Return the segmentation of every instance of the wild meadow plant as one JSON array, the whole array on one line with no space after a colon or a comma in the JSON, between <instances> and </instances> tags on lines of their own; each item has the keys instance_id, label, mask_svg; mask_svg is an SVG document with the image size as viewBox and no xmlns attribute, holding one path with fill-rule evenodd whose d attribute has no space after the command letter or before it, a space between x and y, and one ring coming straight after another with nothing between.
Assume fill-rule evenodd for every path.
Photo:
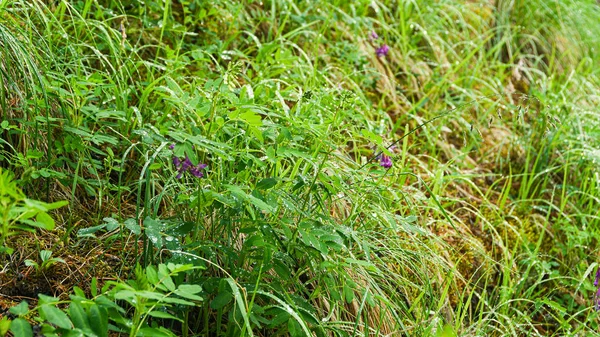
<instances>
[{"instance_id":1,"label":"wild meadow plant","mask_svg":"<svg viewBox=\"0 0 600 337\"><path fill-rule=\"evenodd\" d=\"M0 335L33 336L34 330L49 336L368 336L597 336L600 270L596 270L600 218L598 214L600 114L598 109L599 9L595 1L442 1L423 3L295 1L240 2L222 1L64 1L56 2L8 0L0 3L0 165L7 189L0 190L4 206L0 282L0 308L11 308L0 320Z\"/></svg>"}]
</instances>

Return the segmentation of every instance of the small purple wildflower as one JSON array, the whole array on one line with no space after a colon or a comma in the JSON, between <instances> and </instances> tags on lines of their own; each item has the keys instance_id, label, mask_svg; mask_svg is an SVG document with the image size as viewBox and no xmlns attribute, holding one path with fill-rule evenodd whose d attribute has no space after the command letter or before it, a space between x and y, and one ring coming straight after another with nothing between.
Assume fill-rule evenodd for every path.
<instances>
[{"instance_id":1,"label":"small purple wildflower","mask_svg":"<svg viewBox=\"0 0 600 337\"><path fill-rule=\"evenodd\" d=\"M198 178L202 178L204 175L204 173L200 170L202 170L208 166L205 164L198 164L198 165L191 168L190 169L190 173L196 177Z\"/></svg>"},{"instance_id":2,"label":"small purple wildflower","mask_svg":"<svg viewBox=\"0 0 600 337\"><path fill-rule=\"evenodd\" d=\"M172 158L173 164L175 167L175 168L179 170L181 166L181 160L177 157L175 156Z\"/></svg>"},{"instance_id":3,"label":"small purple wildflower","mask_svg":"<svg viewBox=\"0 0 600 337\"><path fill-rule=\"evenodd\" d=\"M371 41L375 40L379 38L378 34L374 31L372 31L371 33L370 31L369 38Z\"/></svg>"},{"instance_id":4,"label":"small purple wildflower","mask_svg":"<svg viewBox=\"0 0 600 337\"><path fill-rule=\"evenodd\" d=\"M600 311L600 286L599 288L600 282L600 266L598 266L595 277L594 286L597 287L598 287L596 294L594 296L594 306L596 311Z\"/></svg>"},{"instance_id":5,"label":"small purple wildflower","mask_svg":"<svg viewBox=\"0 0 600 337\"><path fill-rule=\"evenodd\" d=\"M384 57L388 55L389 50L389 46L385 44L382 45L382 46L376 49L376 53L377 57Z\"/></svg>"},{"instance_id":6,"label":"small purple wildflower","mask_svg":"<svg viewBox=\"0 0 600 337\"><path fill-rule=\"evenodd\" d=\"M388 156L384 154L382 154L380 158L380 165L386 169L387 169L391 168L393 164L391 158Z\"/></svg>"},{"instance_id":7,"label":"small purple wildflower","mask_svg":"<svg viewBox=\"0 0 600 337\"><path fill-rule=\"evenodd\" d=\"M186 154L184 161L177 156L173 155L172 160L174 166L178 172L176 176L177 179L180 179L187 170L194 176L198 178L204 177L204 172L202 172L207 166L207 164L199 163L198 165L194 165ZM175 143L169 146L170 149L174 149Z\"/></svg>"}]
</instances>

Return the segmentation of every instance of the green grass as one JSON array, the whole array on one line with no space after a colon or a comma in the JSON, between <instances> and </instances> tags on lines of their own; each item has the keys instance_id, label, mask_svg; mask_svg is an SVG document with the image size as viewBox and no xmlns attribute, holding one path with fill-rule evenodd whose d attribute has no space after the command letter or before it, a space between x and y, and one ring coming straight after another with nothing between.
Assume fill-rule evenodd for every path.
<instances>
[{"instance_id":1,"label":"green grass","mask_svg":"<svg viewBox=\"0 0 600 337\"><path fill-rule=\"evenodd\" d=\"M0 164L3 180L1 240L9 249L0 258L0 306L0 335L32 336L32 326L39 325L46 335L108 336L108 332L132 336L590 336L598 332L594 282L600 232L600 128L598 54L600 9L596 1L409 1L405 2L185 1L24 1L10 0L0 3ZM202 179L178 169L186 156L194 166L204 164ZM380 165L380 155L390 156L394 165L389 170ZM374 51L385 43L391 50L379 58ZM63 263L45 264L40 252Z\"/></svg>"}]
</instances>

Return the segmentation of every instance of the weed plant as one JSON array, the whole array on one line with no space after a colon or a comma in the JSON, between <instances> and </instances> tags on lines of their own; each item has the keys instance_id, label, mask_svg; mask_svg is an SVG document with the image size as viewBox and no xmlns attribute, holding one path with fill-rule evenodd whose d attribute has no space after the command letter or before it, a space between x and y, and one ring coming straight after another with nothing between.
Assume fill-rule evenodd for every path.
<instances>
[{"instance_id":1,"label":"weed plant","mask_svg":"<svg viewBox=\"0 0 600 337\"><path fill-rule=\"evenodd\" d=\"M2 220L0 269L0 334L66 336L591 336L598 332L598 256L600 183L600 53L600 6L593 0L471 1L243 1L151 0L75 1L7 0L0 2L0 197Z\"/></svg>"}]
</instances>

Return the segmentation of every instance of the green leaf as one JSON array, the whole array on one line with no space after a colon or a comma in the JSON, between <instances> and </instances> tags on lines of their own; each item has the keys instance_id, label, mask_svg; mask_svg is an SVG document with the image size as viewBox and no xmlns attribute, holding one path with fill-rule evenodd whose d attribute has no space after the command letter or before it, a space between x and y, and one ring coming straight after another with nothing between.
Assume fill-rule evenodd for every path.
<instances>
[{"instance_id":1,"label":"green leaf","mask_svg":"<svg viewBox=\"0 0 600 337\"><path fill-rule=\"evenodd\" d=\"M177 320L178 321L183 323L183 321L182 319L165 312L159 311L152 311L148 313L148 315L156 318L169 319Z\"/></svg>"},{"instance_id":2,"label":"green leaf","mask_svg":"<svg viewBox=\"0 0 600 337\"><path fill-rule=\"evenodd\" d=\"M273 187L277 184L277 179L273 178L264 178L266 179L262 179L256 186L256 189L263 190L267 190Z\"/></svg>"},{"instance_id":3,"label":"green leaf","mask_svg":"<svg viewBox=\"0 0 600 337\"><path fill-rule=\"evenodd\" d=\"M262 125L262 120L261 116L257 114L252 111L248 111L239 115L240 119L241 119L250 125L256 127L258 127Z\"/></svg>"},{"instance_id":4,"label":"green leaf","mask_svg":"<svg viewBox=\"0 0 600 337\"><path fill-rule=\"evenodd\" d=\"M229 190L231 193L240 198L255 205L259 210L269 213L274 213L274 208L263 201L255 197L244 192L240 187L233 185L225 185L225 188Z\"/></svg>"},{"instance_id":5,"label":"green leaf","mask_svg":"<svg viewBox=\"0 0 600 337\"><path fill-rule=\"evenodd\" d=\"M100 225L99 225L86 228L83 228L78 231L77 234L78 237L94 237L93 233L94 233L104 228L105 228L106 225L104 224Z\"/></svg>"},{"instance_id":6,"label":"green leaf","mask_svg":"<svg viewBox=\"0 0 600 337\"><path fill-rule=\"evenodd\" d=\"M305 333L300 325L294 318L290 318L288 322L288 330L289 332L291 337L306 337Z\"/></svg>"},{"instance_id":7,"label":"green leaf","mask_svg":"<svg viewBox=\"0 0 600 337\"><path fill-rule=\"evenodd\" d=\"M109 231L115 230L115 229L120 227L120 225L118 221L113 218L107 217L103 218L104 223L105 221L106 226L106 230Z\"/></svg>"},{"instance_id":8,"label":"green leaf","mask_svg":"<svg viewBox=\"0 0 600 337\"><path fill-rule=\"evenodd\" d=\"M232 300L233 296L230 291L222 291L211 301L210 306L213 309L217 310L222 308L225 306Z\"/></svg>"},{"instance_id":9,"label":"green leaf","mask_svg":"<svg viewBox=\"0 0 600 337\"><path fill-rule=\"evenodd\" d=\"M161 234L162 224L158 221L150 217L146 217L143 222L145 229L145 233L148 238L153 244L157 248L162 248L163 244L162 243L162 238Z\"/></svg>"},{"instance_id":10,"label":"green leaf","mask_svg":"<svg viewBox=\"0 0 600 337\"><path fill-rule=\"evenodd\" d=\"M203 297L196 295L197 293L201 292L202 288L198 285L183 284L178 286L178 288L174 293L179 296L183 297L187 299L198 301L203 301Z\"/></svg>"},{"instance_id":11,"label":"green leaf","mask_svg":"<svg viewBox=\"0 0 600 337\"><path fill-rule=\"evenodd\" d=\"M11 314L19 316L27 314L29 312L28 303L25 301L23 301L17 305L10 308L9 311Z\"/></svg>"},{"instance_id":12,"label":"green leaf","mask_svg":"<svg viewBox=\"0 0 600 337\"><path fill-rule=\"evenodd\" d=\"M11 322L10 330L13 334L14 336L23 337L33 337L33 332L30 324L24 319L20 318L17 318Z\"/></svg>"},{"instance_id":13,"label":"green leaf","mask_svg":"<svg viewBox=\"0 0 600 337\"><path fill-rule=\"evenodd\" d=\"M167 330L163 329L151 328L146 327L148 328L143 328L139 330L137 336L159 337L169 337L176 336L171 332Z\"/></svg>"},{"instance_id":14,"label":"green leaf","mask_svg":"<svg viewBox=\"0 0 600 337\"><path fill-rule=\"evenodd\" d=\"M83 330L90 329L90 327L87 314L79 302L71 302L69 306L69 314L75 327Z\"/></svg>"},{"instance_id":15,"label":"green leaf","mask_svg":"<svg viewBox=\"0 0 600 337\"><path fill-rule=\"evenodd\" d=\"M90 307L89 314L89 320L91 327L92 331L99 337L108 337L108 317L106 309L95 304Z\"/></svg>"},{"instance_id":16,"label":"green leaf","mask_svg":"<svg viewBox=\"0 0 600 337\"><path fill-rule=\"evenodd\" d=\"M378 145L381 145L383 141L382 137L368 130L364 129L362 131L361 129L361 134L366 138L370 140L374 143Z\"/></svg>"},{"instance_id":17,"label":"green leaf","mask_svg":"<svg viewBox=\"0 0 600 337\"><path fill-rule=\"evenodd\" d=\"M0 319L0 336L5 336L9 330L11 325L11 321L5 316Z\"/></svg>"},{"instance_id":18,"label":"green leaf","mask_svg":"<svg viewBox=\"0 0 600 337\"><path fill-rule=\"evenodd\" d=\"M47 230L51 230L55 227L55 223L53 219L46 213L44 212L39 212L36 217L36 218L37 223L41 225L37 227L40 227Z\"/></svg>"},{"instance_id":19,"label":"green leaf","mask_svg":"<svg viewBox=\"0 0 600 337\"><path fill-rule=\"evenodd\" d=\"M93 297L96 297L97 295L98 288L97 287L97 278L95 277L93 277L91 281L90 288L90 292Z\"/></svg>"},{"instance_id":20,"label":"green leaf","mask_svg":"<svg viewBox=\"0 0 600 337\"><path fill-rule=\"evenodd\" d=\"M29 267L33 266L34 267L39 267L38 263L32 260L28 259L24 261L24 264Z\"/></svg>"},{"instance_id":21,"label":"green leaf","mask_svg":"<svg viewBox=\"0 0 600 337\"><path fill-rule=\"evenodd\" d=\"M71 329L73 327L72 323L66 314L62 311L53 305L49 304L45 304L40 307L40 316L48 321L53 324L61 328L67 329Z\"/></svg>"},{"instance_id":22,"label":"green leaf","mask_svg":"<svg viewBox=\"0 0 600 337\"><path fill-rule=\"evenodd\" d=\"M141 228L137 223L135 219L131 218L130 218L126 220L125 220L124 224L126 228L128 228L132 233L136 235L140 235L141 233Z\"/></svg>"},{"instance_id":23,"label":"green leaf","mask_svg":"<svg viewBox=\"0 0 600 337\"><path fill-rule=\"evenodd\" d=\"M65 200L61 201L59 201L51 203L45 205L47 210L52 210L65 206L69 204L69 202Z\"/></svg>"},{"instance_id":24,"label":"green leaf","mask_svg":"<svg viewBox=\"0 0 600 337\"><path fill-rule=\"evenodd\" d=\"M159 278L162 284L166 286L168 290L172 292L175 291L176 287L170 275L169 276L170 273L166 265L162 264L161 263L158 267L158 272Z\"/></svg>"},{"instance_id":25,"label":"green leaf","mask_svg":"<svg viewBox=\"0 0 600 337\"><path fill-rule=\"evenodd\" d=\"M49 259L52 255L52 251L46 250L41 250L40 253L40 257L42 261L45 261Z\"/></svg>"}]
</instances>

